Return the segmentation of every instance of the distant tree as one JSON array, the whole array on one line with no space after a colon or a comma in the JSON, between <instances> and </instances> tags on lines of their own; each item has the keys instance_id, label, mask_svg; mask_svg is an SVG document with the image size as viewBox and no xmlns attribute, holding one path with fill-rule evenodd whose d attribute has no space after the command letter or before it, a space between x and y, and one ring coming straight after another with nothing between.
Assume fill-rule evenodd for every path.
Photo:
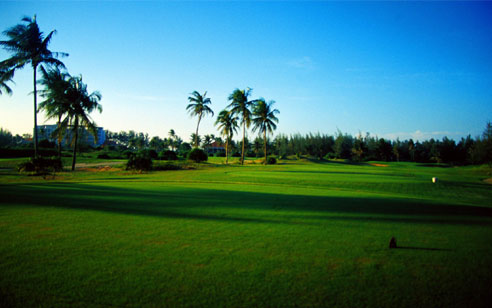
<instances>
[{"instance_id":1,"label":"distant tree","mask_svg":"<svg viewBox=\"0 0 492 308\"><path fill-rule=\"evenodd\" d=\"M194 144L196 148L197 147L201 145L202 140L201 136L197 135L194 133L193 132L190 136L190 143Z\"/></svg>"},{"instance_id":2,"label":"distant tree","mask_svg":"<svg viewBox=\"0 0 492 308\"><path fill-rule=\"evenodd\" d=\"M237 122L238 118L226 110L222 110L219 114L216 120L215 125L219 128L221 135L225 136L226 142L226 164L228 164L229 148L229 144L234 134L237 133L238 124Z\"/></svg>"},{"instance_id":3,"label":"distant tree","mask_svg":"<svg viewBox=\"0 0 492 308\"><path fill-rule=\"evenodd\" d=\"M205 135L203 139L203 147L206 148L210 146L213 142L214 140L211 135Z\"/></svg>"},{"instance_id":4,"label":"distant tree","mask_svg":"<svg viewBox=\"0 0 492 308\"><path fill-rule=\"evenodd\" d=\"M0 148L2 148L8 146L12 143L13 139L11 132L6 129L4 129L0 127Z\"/></svg>"},{"instance_id":5,"label":"distant tree","mask_svg":"<svg viewBox=\"0 0 492 308\"><path fill-rule=\"evenodd\" d=\"M252 89L248 88L244 90L235 89L228 99L231 103L227 106L230 108L230 112L234 115L240 116L241 122L243 126L243 137L241 155L241 164L244 164L245 146L246 128L249 128L251 121L251 113L250 106L256 101L249 101L248 99L251 94Z\"/></svg>"},{"instance_id":6,"label":"distant tree","mask_svg":"<svg viewBox=\"0 0 492 308\"><path fill-rule=\"evenodd\" d=\"M202 96L198 91L193 91L188 99L190 103L186 108L191 116L198 116L198 120L196 132L195 137L196 137L195 142L195 147L198 147L198 136L199 136L198 132L201 119L204 115L208 114L215 115L211 108L206 105L211 104L210 98L206 98L207 91Z\"/></svg>"},{"instance_id":7,"label":"distant tree","mask_svg":"<svg viewBox=\"0 0 492 308\"><path fill-rule=\"evenodd\" d=\"M363 159L364 155L366 151L366 146L364 142L364 138L362 136L360 132L356 139L355 137L354 139L352 151L352 158L354 161L361 162Z\"/></svg>"},{"instance_id":8,"label":"distant tree","mask_svg":"<svg viewBox=\"0 0 492 308\"><path fill-rule=\"evenodd\" d=\"M0 41L0 45L5 49L12 54L12 57L0 62L0 68L13 73L15 70L23 68L26 64L31 64L33 71L33 83L34 89L33 93L34 99L34 147L36 158L38 154L37 117L38 110L37 105L36 73L39 65L44 64L59 66L64 67L63 63L57 59L60 56L69 56L65 53L52 52L47 48L56 30L51 31L45 38L40 30L36 20L36 15L33 18L25 17L21 20L26 24L19 24L8 29L4 33L9 39L5 41Z\"/></svg>"},{"instance_id":9,"label":"distant tree","mask_svg":"<svg viewBox=\"0 0 492 308\"><path fill-rule=\"evenodd\" d=\"M350 159L351 157L352 150L353 144L353 137L347 134L343 134L339 129L337 132L334 146L335 150L335 156L338 158L346 159Z\"/></svg>"},{"instance_id":10,"label":"distant tree","mask_svg":"<svg viewBox=\"0 0 492 308\"><path fill-rule=\"evenodd\" d=\"M386 161L390 161L392 156L392 153L393 149L391 143L383 138L380 138L378 142L378 160Z\"/></svg>"},{"instance_id":11,"label":"distant tree","mask_svg":"<svg viewBox=\"0 0 492 308\"><path fill-rule=\"evenodd\" d=\"M264 144L264 151L265 159L264 164L267 165L267 133L272 133L277 128L276 123L278 123L278 119L275 115L280 113L277 109L273 109L273 105L275 104L275 101L271 101L267 103L263 98L258 99L253 106L253 116L252 120L253 124L253 131L257 131L263 134Z\"/></svg>"}]
</instances>

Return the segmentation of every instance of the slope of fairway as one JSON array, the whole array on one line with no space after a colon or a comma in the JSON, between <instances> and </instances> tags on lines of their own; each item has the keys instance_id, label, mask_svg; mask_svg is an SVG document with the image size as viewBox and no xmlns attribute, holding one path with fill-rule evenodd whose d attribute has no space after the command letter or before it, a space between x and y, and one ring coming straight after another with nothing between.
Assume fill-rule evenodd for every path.
<instances>
[{"instance_id":1,"label":"slope of fairway","mask_svg":"<svg viewBox=\"0 0 492 308\"><path fill-rule=\"evenodd\" d=\"M209 164L196 170L171 171L134 174L121 171L64 173L51 180L21 176L5 171L0 178L0 306L174 306L246 307L266 306L415 307L486 307L492 298L492 187L483 182L488 170L478 167L442 168L403 163L382 167L368 164L354 165L331 162L318 163L286 161L274 166L250 165L246 166ZM389 238L397 237L399 249L388 249ZM433 176L440 178L437 184L430 183Z\"/></svg>"}]
</instances>

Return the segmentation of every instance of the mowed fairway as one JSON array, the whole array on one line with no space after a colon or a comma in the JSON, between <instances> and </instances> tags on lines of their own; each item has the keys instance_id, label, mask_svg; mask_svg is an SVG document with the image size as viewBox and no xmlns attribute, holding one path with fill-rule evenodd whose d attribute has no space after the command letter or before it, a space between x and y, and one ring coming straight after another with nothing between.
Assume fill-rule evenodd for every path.
<instances>
[{"instance_id":1,"label":"mowed fairway","mask_svg":"<svg viewBox=\"0 0 492 308\"><path fill-rule=\"evenodd\" d=\"M394 162L388 166L356 165L328 162L287 161L275 166L248 165L241 167L209 164L197 170L167 171L136 174L120 171L64 173L53 180L18 175L5 171L0 176L0 306L141 306L278 307L301 306L380 307L488 307L492 299L492 186L482 181L491 170L483 167L441 168ZM393 235L401 249L388 249L388 242ZM432 175L440 179L436 185L431 183Z\"/></svg>"}]
</instances>

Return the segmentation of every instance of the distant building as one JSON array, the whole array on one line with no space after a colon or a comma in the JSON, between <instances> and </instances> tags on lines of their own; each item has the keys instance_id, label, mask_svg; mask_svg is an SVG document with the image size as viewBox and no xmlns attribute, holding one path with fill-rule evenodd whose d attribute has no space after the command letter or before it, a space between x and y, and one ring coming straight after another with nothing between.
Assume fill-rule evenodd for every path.
<instances>
[{"instance_id":1,"label":"distant building","mask_svg":"<svg viewBox=\"0 0 492 308\"><path fill-rule=\"evenodd\" d=\"M92 134L88 132L85 128L79 128L79 142L84 143L90 146L94 147L98 147L104 144L106 140L106 135L104 130L101 126L96 128L97 136L97 142ZM57 138L53 134L57 127L56 123L55 125L41 125L37 126L38 140L46 139L51 142L57 143ZM62 141L62 145L66 145L70 143L71 139L71 132L68 128L66 132Z\"/></svg>"},{"instance_id":2,"label":"distant building","mask_svg":"<svg viewBox=\"0 0 492 308\"><path fill-rule=\"evenodd\" d=\"M225 153L225 147L221 144L215 141L213 143L206 147L205 148L205 149L209 155L210 155L221 152L224 153Z\"/></svg>"}]
</instances>

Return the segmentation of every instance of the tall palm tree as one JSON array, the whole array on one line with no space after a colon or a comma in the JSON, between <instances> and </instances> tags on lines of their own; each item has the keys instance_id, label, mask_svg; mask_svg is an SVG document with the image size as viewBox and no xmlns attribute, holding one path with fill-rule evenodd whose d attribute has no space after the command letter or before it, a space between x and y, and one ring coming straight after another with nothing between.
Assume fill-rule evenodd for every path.
<instances>
[{"instance_id":1,"label":"tall palm tree","mask_svg":"<svg viewBox=\"0 0 492 308\"><path fill-rule=\"evenodd\" d=\"M214 113L211 108L206 105L211 104L210 98L206 98L207 91L202 96L198 91L194 91L188 99L190 103L186 108L191 116L198 116L198 122L195 137L196 137L195 142L195 147L198 147L198 131L200 122L203 115L209 114L214 115Z\"/></svg>"},{"instance_id":2,"label":"tall palm tree","mask_svg":"<svg viewBox=\"0 0 492 308\"><path fill-rule=\"evenodd\" d=\"M3 95L4 91L7 94L11 95L12 94L12 90L11 89L7 84L8 81L12 82L12 79L14 74L14 70L1 69L0 67L0 95Z\"/></svg>"},{"instance_id":3,"label":"tall palm tree","mask_svg":"<svg viewBox=\"0 0 492 308\"><path fill-rule=\"evenodd\" d=\"M257 130L261 133L263 133L264 141L264 151L265 159L264 164L267 164L267 142L266 133L272 133L276 128L276 123L278 123L278 118L274 115L280 113L277 109L273 109L273 105L275 104L275 101L271 101L267 103L265 101L262 97L261 99L257 100L253 108L253 120L252 118L253 126L253 131Z\"/></svg>"},{"instance_id":4,"label":"tall palm tree","mask_svg":"<svg viewBox=\"0 0 492 308\"><path fill-rule=\"evenodd\" d=\"M12 54L12 57L0 62L0 67L4 69L13 70L21 69L27 64L31 64L33 69L34 105L34 142L35 156L37 156L37 145L38 141L37 126L37 108L36 73L39 65L46 64L64 67L64 64L56 58L69 55L65 53L52 52L47 48L53 36L56 32L55 30L51 31L45 38L40 30L36 20L36 15L33 18L25 17L21 20L26 24L19 24L6 30L4 33L9 39L5 41L0 41L0 45L5 49Z\"/></svg>"},{"instance_id":5,"label":"tall palm tree","mask_svg":"<svg viewBox=\"0 0 492 308\"><path fill-rule=\"evenodd\" d=\"M98 91L92 92L90 95L87 90L87 85L82 82L82 76L78 77L74 77L70 78L70 85L66 92L66 97L70 104L65 117L61 124L61 128L65 129L69 128L71 133L73 149L72 171L75 171L76 156L78 140L79 130L80 127L85 127L97 139L96 125L89 115L92 111L97 110L102 113L102 108L99 102L103 96Z\"/></svg>"},{"instance_id":6,"label":"tall palm tree","mask_svg":"<svg viewBox=\"0 0 492 308\"><path fill-rule=\"evenodd\" d=\"M241 158L241 164L244 164L245 144L245 136L246 128L249 128L251 121L251 113L250 109L251 105L255 103L257 100L248 101L248 97L250 96L252 89L248 88L244 90L235 89L228 99L232 102L227 106L232 109L230 111L233 115L237 115L241 116L241 123L243 126L242 149Z\"/></svg>"},{"instance_id":7,"label":"tall palm tree","mask_svg":"<svg viewBox=\"0 0 492 308\"><path fill-rule=\"evenodd\" d=\"M67 92L70 86L70 78L73 78L66 72L62 72L57 67L47 70L43 67L41 67L42 78L38 83L44 86L44 89L40 91L40 96L46 99L39 104L39 110L44 110L47 119L57 119L57 128L54 133L57 137L58 145L58 155L61 156L61 144L63 137L65 131L61 127L62 117L69 111L70 103L67 98Z\"/></svg>"},{"instance_id":8,"label":"tall palm tree","mask_svg":"<svg viewBox=\"0 0 492 308\"><path fill-rule=\"evenodd\" d=\"M230 112L226 110L222 110L219 114L215 123L218 127L220 131L221 135L225 136L226 140L226 164L228 164L228 156L229 152L228 149L229 145L229 141L231 140L234 133L237 133L238 124L237 121L237 117Z\"/></svg>"}]
</instances>

